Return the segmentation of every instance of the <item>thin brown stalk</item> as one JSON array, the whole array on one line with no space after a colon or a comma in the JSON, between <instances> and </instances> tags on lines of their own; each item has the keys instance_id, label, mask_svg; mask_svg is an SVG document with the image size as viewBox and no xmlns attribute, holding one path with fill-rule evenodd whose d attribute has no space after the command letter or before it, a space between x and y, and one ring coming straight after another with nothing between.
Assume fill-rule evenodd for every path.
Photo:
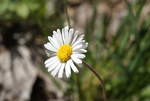
<instances>
[{"instance_id":1,"label":"thin brown stalk","mask_svg":"<svg viewBox=\"0 0 150 101\"><path fill-rule=\"evenodd\" d=\"M70 20L67 7L68 5L66 4L68 4L67 0L64 0L64 9L67 19L68 26L71 27Z\"/></svg>"},{"instance_id":2,"label":"thin brown stalk","mask_svg":"<svg viewBox=\"0 0 150 101\"><path fill-rule=\"evenodd\" d=\"M84 61L83 60L83 64L96 76L100 83L100 85L102 88L102 93L103 101L107 101L106 97L106 93L104 85L104 82L100 75L95 71L93 67L88 64Z\"/></svg>"}]
</instances>

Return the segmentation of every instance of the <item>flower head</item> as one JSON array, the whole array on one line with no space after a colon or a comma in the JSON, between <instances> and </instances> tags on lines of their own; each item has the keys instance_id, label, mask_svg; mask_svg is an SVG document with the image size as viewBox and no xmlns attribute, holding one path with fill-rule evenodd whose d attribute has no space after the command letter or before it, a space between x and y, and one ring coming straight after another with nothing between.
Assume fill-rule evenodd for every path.
<instances>
[{"instance_id":1,"label":"flower head","mask_svg":"<svg viewBox=\"0 0 150 101\"><path fill-rule=\"evenodd\" d=\"M82 59L85 58L84 52L85 53L87 52L86 48L87 48L88 43L86 43L84 39L84 35L79 33L79 32L74 30L73 28L70 28L67 26L60 31L60 29L57 29L57 31L53 31L53 33L52 37L50 36L48 36L49 42L48 42L43 46L48 50L46 51L49 57L50 58L45 61L45 67L49 68L48 69L48 72L51 72L52 75L61 78L62 78L64 73L66 75L66 77L70 77L71 73L71 68L74 72L78 72L76 65L82 64Z\"/></svg>"}]
</instances>

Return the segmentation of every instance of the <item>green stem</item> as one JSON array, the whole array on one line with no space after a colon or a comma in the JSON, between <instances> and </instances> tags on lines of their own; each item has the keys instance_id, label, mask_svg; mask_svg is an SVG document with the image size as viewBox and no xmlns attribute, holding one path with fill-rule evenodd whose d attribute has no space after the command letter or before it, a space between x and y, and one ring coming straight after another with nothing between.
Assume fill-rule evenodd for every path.
<instances>
[{"instance_id":1,"label":"green stem","mask_svg":"<svg viewBox=\"0 0 150 101\"><path fill-rule=\"evenodd\" d=\"M83 60L83 64L95 75L100 82L100 84L102 88L102 93L103 101L107 101L106 97L106 93L104 85L104 82L100 75L93 69L93 67L88 64L84 61Z\"/></svg>"}]
</instances>

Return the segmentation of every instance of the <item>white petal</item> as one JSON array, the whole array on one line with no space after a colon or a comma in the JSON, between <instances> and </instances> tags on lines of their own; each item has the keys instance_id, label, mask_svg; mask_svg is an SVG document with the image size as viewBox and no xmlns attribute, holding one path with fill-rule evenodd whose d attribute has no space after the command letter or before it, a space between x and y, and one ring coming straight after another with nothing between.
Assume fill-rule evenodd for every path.
<instances>
[{"instance_id":1,"label":"white petal","mask_svg":"<svg viewBox=\"0 0 150 101\"><path fill-rule=\"evenodd\" d=\"M65 43L65 44L69 44L69 34L68 30L69 32L69 27L67 25L64 29L65 33L64 31Z\"/></svg>"},{"instance_id":2,"label":"white petal","mask_svg":"<svg viewBox=\"0 0 150 101\"><path fill-rule=\"evenodd\" d=\"M56 76L59 71L60 67L61 67L61 63L59 62L55 69L51 72L51 74L54 78Z\"/></svg>"},{"instance_id":3,"label":"white petal","mask_svg":"<svg viewBox=\"0 0 150 101\"><path fill-rule=\"evenodd\" d=\"M67 44L68 37L68 33L69 27L67 26L62 29L62 33L63 43L66 44Z\"/></svg>"},{"instance_id":4,"label":"white petal","mask_svg":"<svg viewBox=\"0 0 150 101\"><path fill-rule=\"evenodd\" d=\"M48 65L48 72L55 68L56 66L59 62L58 58L54 58L54 59L46 64L47 67Z\"/></svg>"},{"instance_id":5,"label":"white petal","mask_svg":"<svg viewBox=\"0 0 150 101\"><path fill-rule=\"evenodd\" d=\"M57 29L58 37L59 40L61 45L63 45L63 40L61 32L59 29Z\"/></svg>"},{"instance_id":6,"label":"white petal","mask_svg":"<svg viewBox=\"0 0 150 101\"><path fill-rule=\"evenodd\" d=\"M78 33L80 32L77 31L75 32L73 37L74 37L71 44L73 45L74 43L74 41L75 43L77 39L79 34Z\"/></svg>"},{"instance_id":7,"label":"white petal","mask_svg":"<svg viewBox=\"0 0 150 101\"><path fill-rule=\"evenodd\" d=\"M62 34L63 44L67 43L66 42L66 40L64 28L62 30Z\"/></svg>"},{"instance_id":8,"label":"white petal","mask_svg":"<svg viewBox=\"0 0 150 101\"><path fill-rule=\"evenodd\" d=\"M60 40L58 36L58 33L55 31L53 31L53 36L51 37L55 40L57 40L57 43L60 47L61 43Z\"/></svg>"},{"instance_id":9,"label":"white petal","mask_svg":"<svg viewBox=\"0 0 150 101\"><path fill-rule=\"evenodd\" d=\"M74 38L72 42L72 45L77 41L83 40L84 38L84 34L80 34L77 30L74 35Z\"/></svg>"},{"instance_id":10,"label":"white petal","mask_svg":"<svg viewBox=\"0 0 150 101\"><path fill-rule=\"evenodd\" d=\"M59 45L59 46L63 45L63 41L62 36L60 30L61 29L57 29L57 33L56 31L53 31L53 37L56 41L57 39L57 41Z\"/></svg>"},{"instance_id":11,"label":"white petal","mask_svg":"<svg viewBox=\"0 0 150 101\"><path fill-rule=\"evenodd\" d=\"M88 51L84 49L79 49L77 50L76 50L72 53L86 53Z\"/></svg>"},{"instance_id":12,"label":"white petal","mask_svg":"<svg viewBox=\"0 0 150 101\"><path fill-rule=\"evenodd\" d=\"M55 57L52 57L48 59L43 63L46 64L54 60L55 59L57 59L57 56L53 56Z\"/></svg>"},{"instance_id":13,"label":"white petal","mask_svg":"<svg viewBox=\"0 0 150 101\"><path fill-rule=\"evenodd\" d=\"M55 52L57 51L56 48L54 48L49 42L45 44L44 43L44 47L49 50Z\"/></svg>"},{"instance_id":14,"label":"white petal","mask_svg":"<svg viewBox=\"0 0 150 101\"><path fill-rule=\"evenodd\" d=\"M72 46L73 47L77 46L77 45L85 43L81 40L80 41L76 41Z\"/></svg>"},{"instance_id":15,"label":"white petal","mask_svg":"<svg viewBox=\"0 0 150 101\"><path fill-rule=\"evenodd\" d=\"M77 46L73 47L73 51L74 51L84 48L82 44L78 44L80 45L75 45Z\"/></svg>"},{"instance_id":16,"label":"white petal","mask_svg":"<svg viewBox=\"0 0 150 101\"><path fill-rule=\"evenodd\" d=\"M69 30L69 26L65 26L64 28L66 31Z\"/></svg>"},{"instance_id":17,"label":"white petal","mask_svg":"<svg viewBox=\"0 0 150 101\"><path fill-rule=\"evenodd\" d=\"M57 49L58 49L60 45L58 44L57 40L55 40L50 36L48 36L48 38L52 45Z\"/></svg>"},{"instance_id":18,"label":"white petal","mask_svg":"<svg viewBox=\"0 0 150 101\"><path fill-rule=\"evenodd\" d=\"M76 41L79 41L84 39L84 34L80 34L79 36L78 34L78 37Z\"/></svg>"},{"instance_id":19,"label":"white petal","mask_svg":"<svg viewBox=\"0 0 150 101\"><path fill-rule=\"evenodd\" d=\"M86 49L88 47L88 43L87 43L81 42L83 43L78 44L73 47L73 51L76 51L82 49Z\"/></svg>"},{"instance_id":20,"label":"white petal","mask_svg":"<svg viewBox=\"0 0 150 101\"><path fill-rule=\"evenodd\" d=\"M88 43L87 42L83 45L84 47L82 48L86 49L88 47Z\"/></svg>"},{"instance_id":21,"label":"white petal","mask_svg":"<svg viewBox=\"0 0 150 101\"><path fill-rule=\"evenodd\" d=\"M77 68L74 64L72 60L70 60L70 65L73 71L75 72L79 72Z\"/></svg>"},{"instance_id":22,"label":"white petal","mask_svg":"<svg viewBox=\"0 0 150 101\"><path fill-rule=\"evenodd\" d=\"M71 54L75 57L81 59L85 58L85 55L83 54Z\"/></svg>"},{"instance_id":23,"label":"white petal","mask_svg":"<svg viewBox=\"0 0 150 101\"><path fill-rule=\"evenodd\" d=\"M62 78L63 76L64 69L65 65L65 63L62 63L62 64L59 71L58 76L58 78Z\"/></svg>"},{"instance_id":24,"label":"white petal","mask_svg":"<svg viewBox=\"0 0 150 101\"><path fill-rule=\"evenodd\" d=\"M45 54L46 53L48 57L52 57L56 55L56 52L48 51L50 50L45 50Z\"/></svg>"},{"instance_id":25,"label":"white petal","mask_svg":"<svg viewBox=\"0 0 150 101\"><path fill-rule=\"evenodd\" d=\"M68 44L71 44L72 36L73 38L74 29L72 27L69 31Z\"/></svg>"},{"instance_id":26,"label":"white petal","mask_svg":"<svg viewBox=\"0 0 150 101\"><path fill-rule=\"evenodd\" d=\"M75 63L80 64L82 64L82 61L78 58L72 55L71 54L71 58Z\"/></svg>"},{"instance_id":27,"label":"white petal","mask_svg":"<svg viewBox=\"0 0 150 101\"><path fill-rule=\"evenodd\" d=\"M49 72L53 70L58 66L59 62L60 61L56 61L54 64L48 67L48 72Z\"/></svg>"},{"instance_id":28,"label":"white petal","mask_svg":"<svg viewBox=\"0 0 150 101\"><path fill-rule=\"evenodd\" d=\"M57 34L57 32L55 31L53 31L53 36Z\"/></svg>"},{"instance_id":29,"label":"white petal","mask_svg":"<svg viewBox=\"0 0 150 101\"><path fill-rule=\"evenodd\" d=\"M53 58L52 60L45 64L45 66L46 68L51 66L52 65L59 60L57 58Z\"/></svg>"},{"instance_id":30,"label":"white petal","mask_svg":"<svg viewBox=\"0 0 150 101\"><path fill-rule=\"evenodd\" d=\"M67 61L65 68L66 77L68 77L66 78L70 77L71 73L71 70L69 61Z\"/></svg>"}]
</instances>

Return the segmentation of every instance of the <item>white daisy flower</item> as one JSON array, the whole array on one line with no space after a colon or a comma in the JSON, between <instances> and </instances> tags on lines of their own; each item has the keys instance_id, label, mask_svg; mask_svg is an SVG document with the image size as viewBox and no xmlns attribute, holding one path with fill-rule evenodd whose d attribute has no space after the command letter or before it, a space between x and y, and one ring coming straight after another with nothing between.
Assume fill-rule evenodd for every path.
<instances>
[{"instance_id":1,"label":"white daisy flower","mask_svg":"<svg viewBox=\"0 0 150 101\"><path fill-rule=\"evenodd\" d=\"M44 43L44 47L48 50L46 52L49 57L50 58L45 61L45 67L48 68L48 72L51 72L52 76L57 76L58 78L62 78L65 73L66 77L70 77L71 73L71 69L72 70L75 72L79 72L76 66L77 65L82 64L82 59L85 58L84 52L85 53L87 52L86 47L87 49L88 44L84 39L84 35L79 33L80 32L76 31L72 28L68 29L70 28L67 26L66 27L62 29L62 31L59 30L61 29L57 29L57 31L53 31L53 33L52 37L50 36L48 36L48 38L49 42L45 44Z\"/></svg>"}]
</instances>

